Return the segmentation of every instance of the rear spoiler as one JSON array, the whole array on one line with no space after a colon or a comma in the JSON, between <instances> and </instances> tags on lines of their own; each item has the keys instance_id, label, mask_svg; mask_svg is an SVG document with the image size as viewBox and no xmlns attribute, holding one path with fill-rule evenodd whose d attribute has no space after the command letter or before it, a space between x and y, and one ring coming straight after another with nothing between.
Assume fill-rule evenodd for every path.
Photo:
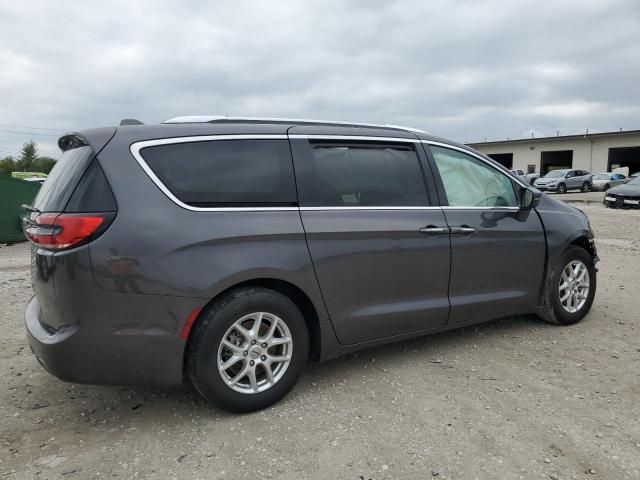
<instances>
[{"instance_id":1,"label":"rear spoiler","mask_svg":"<svg viewBox=\"0 0 640 480\"><path fill-rule=\"evenodd\" d=\"M63 136L58 140L58 146L63 152L83 146L88 146L86 140L77 134L67 134Z\"/></svg>"},{"instance_id":2,"label":"rear spoiler","mask_svg":"<svg viewBox=\"0 0 640 480\"><path fill-rule=\"evenodd\" d=\"M94 129L86 130L79 132L70 132L63 135L58 141L58 146L63 152L84 146L90 146L96 154L109 142L116 132L116 127L104 127Z\"/></svg>"}]
</instances>

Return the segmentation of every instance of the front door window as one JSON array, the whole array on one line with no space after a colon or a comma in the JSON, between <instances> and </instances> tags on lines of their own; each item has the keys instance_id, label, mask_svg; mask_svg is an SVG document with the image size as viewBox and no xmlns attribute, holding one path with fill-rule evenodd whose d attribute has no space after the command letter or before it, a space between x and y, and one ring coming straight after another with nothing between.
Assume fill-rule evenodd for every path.
<instances>
[{"instance_id":1,"label":"front door window","mask_svg":"<svg viewBox=\"0 0 640 480\"><path fill-rule=\"evenodd\" d=\"M500 207L517 206L517 200L512 181L507 176L488 164L465 153L445 148L430 146L443 183L449 206L478 207Z\"/></svg>"}]
</instances>

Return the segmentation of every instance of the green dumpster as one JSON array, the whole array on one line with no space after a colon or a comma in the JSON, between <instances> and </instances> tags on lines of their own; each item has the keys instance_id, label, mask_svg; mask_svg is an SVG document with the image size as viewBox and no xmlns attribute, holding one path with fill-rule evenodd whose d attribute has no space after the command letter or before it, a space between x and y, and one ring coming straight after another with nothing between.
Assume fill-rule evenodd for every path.
<instances>
[{"instance_id":1,"label":"green dumpster","mask_svg":"<svg viewBox=\"0 0 640 480\"><path fill-rule=\"evenodd\" d=\"M30 182L4 176L0 176L0 242L14 242L24 240L22 229L21 219L25 212L21 208L22 203L31 205L41 185L36 182Z\"/></svg>"}]
</instances>

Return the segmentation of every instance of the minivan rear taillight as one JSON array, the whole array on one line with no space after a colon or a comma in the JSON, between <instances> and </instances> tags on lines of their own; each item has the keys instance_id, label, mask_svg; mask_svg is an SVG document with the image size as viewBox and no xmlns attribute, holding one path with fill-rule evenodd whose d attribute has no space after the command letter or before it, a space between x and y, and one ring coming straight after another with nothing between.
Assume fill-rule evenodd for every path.
<instances>
[{"instance_id":1,"label":"minivan rear taillight","mask_svg":"<svg viewBox=\"0 0 640 480\"><path fill-rule=\"evenodd\" d=\"M53 250L62 250L79 246L96 238L105 231L115 216L113 213L70 214L62 213L32 213L29 218L25 219L24 232L29 241L42 248Z\"/></svg>"}]
</instances>

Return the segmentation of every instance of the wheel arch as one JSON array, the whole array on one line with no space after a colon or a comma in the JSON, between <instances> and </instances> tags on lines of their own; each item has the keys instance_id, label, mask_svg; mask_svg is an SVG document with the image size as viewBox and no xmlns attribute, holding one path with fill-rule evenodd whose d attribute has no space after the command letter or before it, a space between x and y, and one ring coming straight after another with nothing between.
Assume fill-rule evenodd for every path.
<instances>
[{"instance_id":1,"label":"wheel arch","mask_svg":"<svg viewBox=\"0 0 640 480\"><path fill-rule=\"evenodd\" d=\"M577 246L582 248L588 252L591 256L595 263L597 259L597 254L594 242L592 238L590 238L586 235L581 235L569 243L565 249L565 251L572 246Z\"/></svg>"},{"instance_id":2,"label":"wheel arch","mask_svg":"<svg viewBox=\"0 0 640 480\"><path fill-rule=\"evenodd\" d=\"M202 307L191 327L186 342L185 355L188 355L189 345L194 329L193 327L202 319L204 313L211 304L221 297L236 289L251 287L257 287L269 289L277 292L291 299L300 310L307 325L309 336L309 358L312 360L319 360L321 351L321 339L320 318L316 309L309 295L300 288L288 281L276 278L255 278L236 283L226 288L218 293ZM186 361L182 363L186 366Z\"/></svg>"}]
</instances>

